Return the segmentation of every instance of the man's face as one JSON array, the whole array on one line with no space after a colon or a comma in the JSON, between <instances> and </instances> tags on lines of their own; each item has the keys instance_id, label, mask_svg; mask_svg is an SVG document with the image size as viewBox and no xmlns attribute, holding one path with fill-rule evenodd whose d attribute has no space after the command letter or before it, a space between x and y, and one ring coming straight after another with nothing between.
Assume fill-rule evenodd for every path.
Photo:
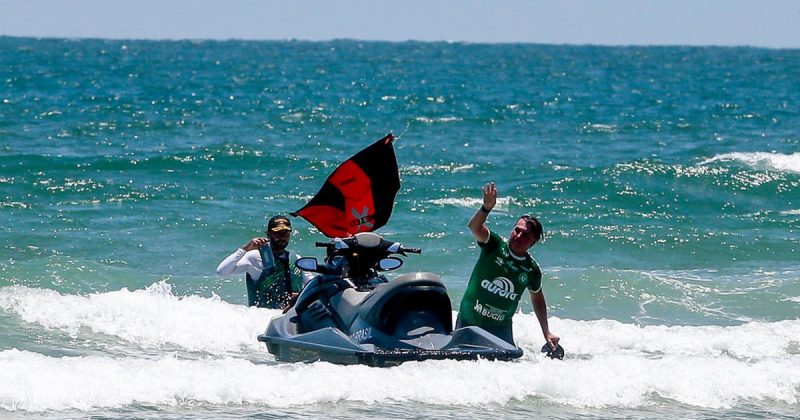
<instances>
[{"instance_id":1,"label":"man's face","mask_svg":"<svg viewBox=\"0 0 800 420\"><path fill-rule=\"evenodd\" d=\"M512 230L509 241L511 245L522 249L527 250L535 244L536 238L529 228L528 223L524 218L520 218L515 225Z\"/></svg>"},{"instance_id":2,"label":"man's face","mask_svg":"<svg viewBox=\"0 0 800 420\"><path fill-rule=\"evenodd\" d=\"M271 247L275 250L280 250L285 249L288 245L291 235L291 230L281 230L274 232L268 229L267 234L271 244Z\"/></svg>"}]
</instances>

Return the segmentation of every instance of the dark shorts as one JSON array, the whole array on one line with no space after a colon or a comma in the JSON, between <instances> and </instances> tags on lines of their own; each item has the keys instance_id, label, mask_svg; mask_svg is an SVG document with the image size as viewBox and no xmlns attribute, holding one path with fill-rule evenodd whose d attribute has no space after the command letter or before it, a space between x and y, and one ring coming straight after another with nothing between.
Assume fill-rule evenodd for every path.
<instances>
[{"instance_id":1,"label":"dark shorts","mask_svg":"<svg viewBox=\"0 0 800 420\"><path fill-rule=\"evenodd\" d=\"M507 342L513 345L515 345L513 337L513 332L511 323L510 325L499 327L495 327L477 326ZM473 326L470 324L468 324L463 321L460 315L457 318L455 327L456 329L461 328L467 326Z\"/></svg>"}]
</instances>

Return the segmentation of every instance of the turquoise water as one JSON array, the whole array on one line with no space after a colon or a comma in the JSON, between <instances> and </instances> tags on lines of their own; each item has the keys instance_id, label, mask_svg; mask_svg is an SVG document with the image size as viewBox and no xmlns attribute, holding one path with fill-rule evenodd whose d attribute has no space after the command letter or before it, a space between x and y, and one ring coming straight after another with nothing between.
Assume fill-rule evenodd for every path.
<instances>
[{"instance_id":1,"label":"turquoise water","mask_svg":"<svg viewBox=\"0 0 800 420\"><path fill-rule=\"evenodd\" d=\"M579 416L640 417L796 416L800 404L800 264L796 261L800 242L800 51L741 48L621 47L335 42L181 42L23 39L0 37L0 372L0 414L40 416L182 417L186 416L479 417ZM432 271L442 275L456 307L478 252L465 225L480 203L480 185L495 181L502 197L488 225L506 236L518 214L539 215L549 237L532 251L543 267L552 327L569 353L564 361L545 360L537 351L543 342L527 296L515 318L515 336L527 355L515 363L424 362L387 369L277 363L255 339L276 311L247 308L243 278L214 276L218 262L261 231L269 215L297 210L316 192L335 165L388 132L394 132L402 183L392 219L380 232L392 239L425 251L409 258L399 272ZM324 238L304 220L296 219L292 247L303 255L321 255L312 243Z\"/></svg>"}]
</instances>

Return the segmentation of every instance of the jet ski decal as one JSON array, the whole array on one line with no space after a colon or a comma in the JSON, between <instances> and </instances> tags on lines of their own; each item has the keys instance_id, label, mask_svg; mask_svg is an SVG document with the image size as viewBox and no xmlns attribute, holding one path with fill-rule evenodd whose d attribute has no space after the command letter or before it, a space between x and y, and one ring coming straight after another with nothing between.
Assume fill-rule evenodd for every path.
<instances>
[{"instance_id":1,"label":"jet ski decal","mask_svg":"<svg viewBox=\"0 0 800 420\"><path fill-rule=\"evenodd\" d=\"M400 186L399 173L393 146L394 137L391 133L356 154L338 166L325 182L317 194L302 208L290 215L303 217L328 237L347 237L359 232L373 231L385 225L390 218L396 194Z\"/></svg>"}]
</instances>

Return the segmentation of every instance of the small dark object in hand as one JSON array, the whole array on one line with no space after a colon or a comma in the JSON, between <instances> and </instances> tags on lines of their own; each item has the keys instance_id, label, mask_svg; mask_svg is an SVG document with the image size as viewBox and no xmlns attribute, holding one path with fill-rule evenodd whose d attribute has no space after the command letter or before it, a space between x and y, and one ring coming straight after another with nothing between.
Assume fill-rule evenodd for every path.
<instances>
[{"instance_id":1,"label":"small dark object in hand","mask_svg":"<svg viewBox=\"0 0 800 420\"><path fill-rule=\"evenodd\" d=\"M564 357L564 349L558 344L555 349L552 349L549 344L546 343L541 350L542 353L546 353L546 356L552 359L557 359L562 360Z\"/></svg>"}]
</instances>

